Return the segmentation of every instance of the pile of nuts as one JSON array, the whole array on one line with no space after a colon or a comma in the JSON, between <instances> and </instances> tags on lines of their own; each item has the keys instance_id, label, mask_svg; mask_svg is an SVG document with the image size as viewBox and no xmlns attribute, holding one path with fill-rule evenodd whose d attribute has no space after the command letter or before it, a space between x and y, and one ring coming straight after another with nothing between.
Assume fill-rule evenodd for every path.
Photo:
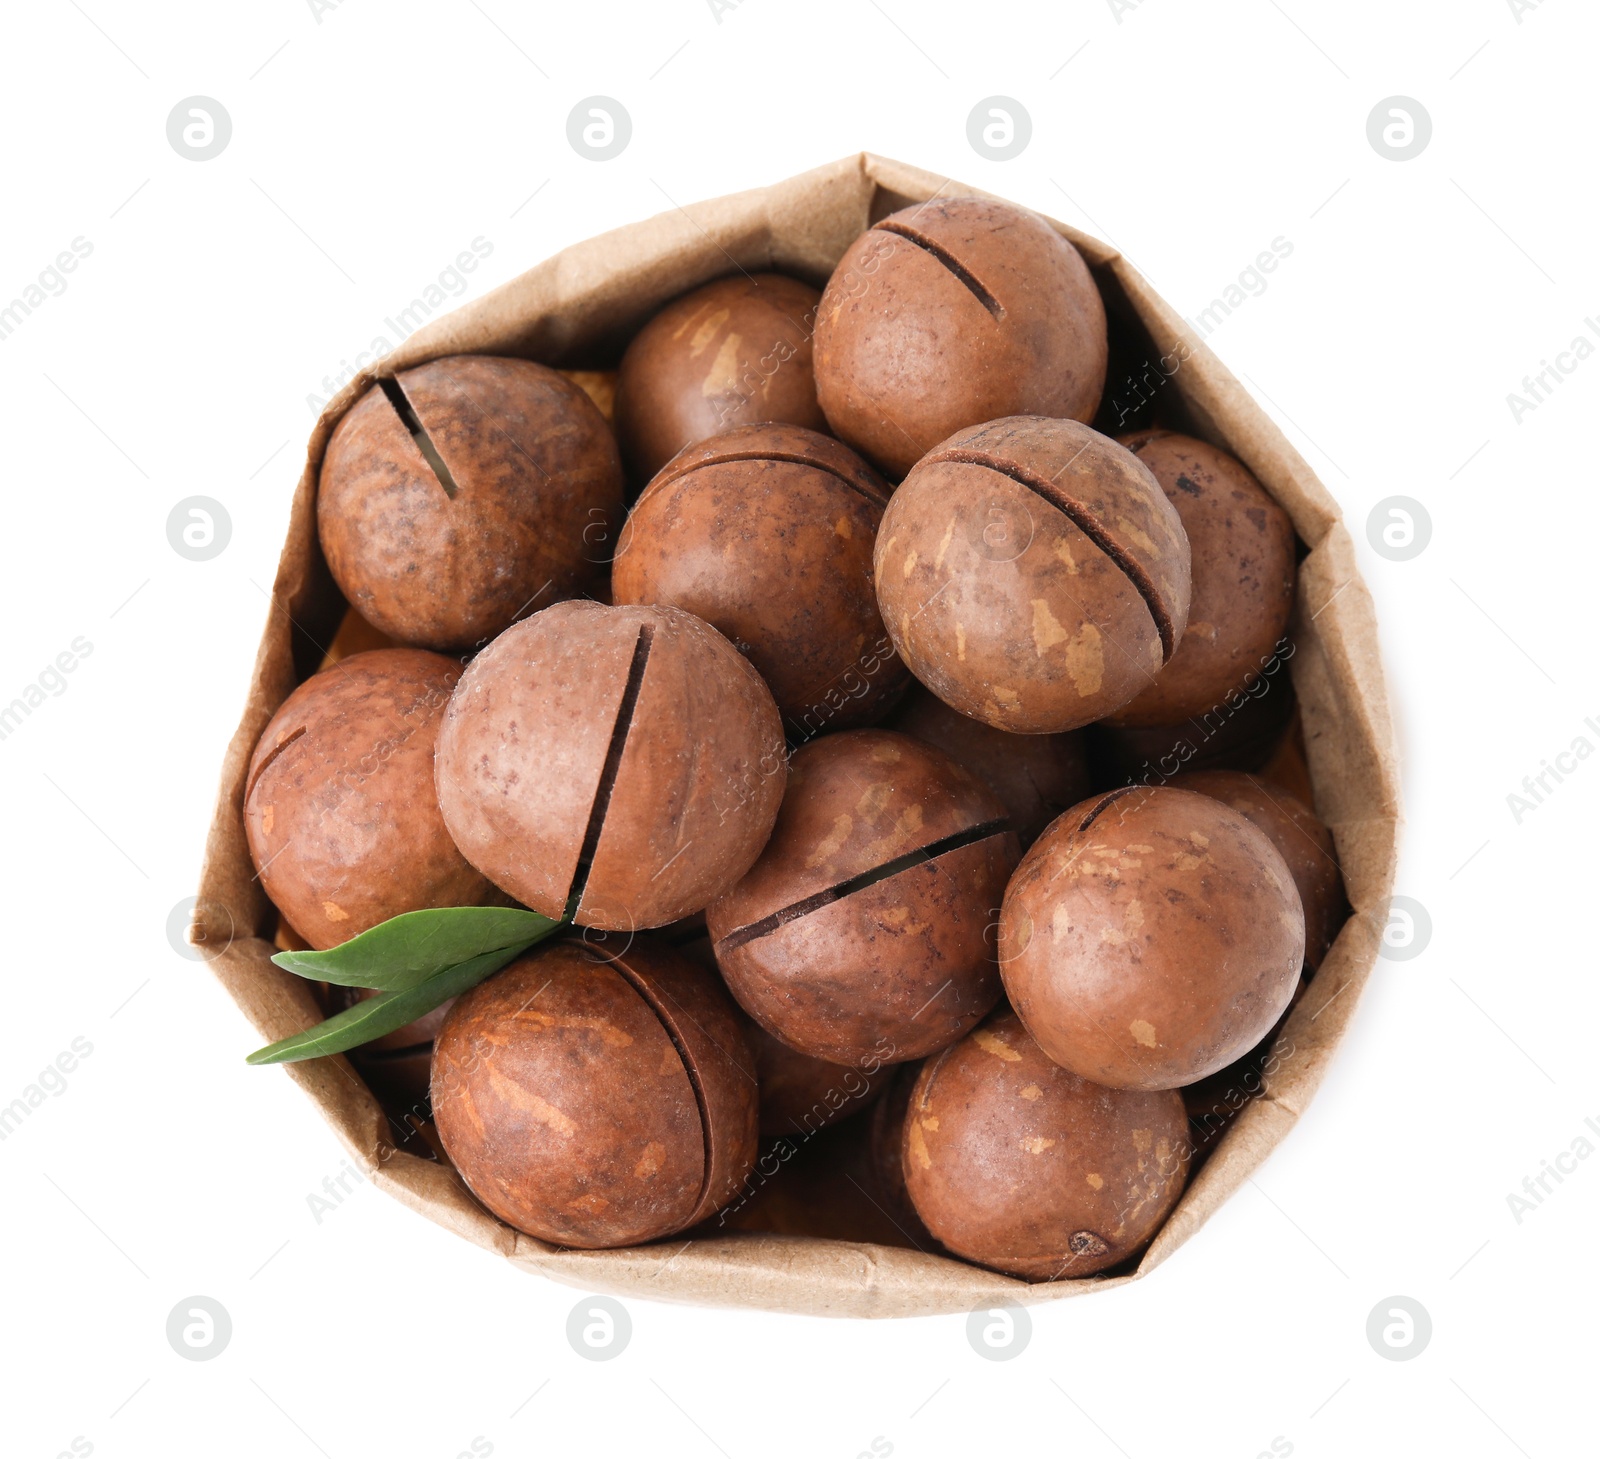
<instances>
[{"instance_id":1,"label":"pile of nuts","mask_svg":"<svg viewBox=\"0 0 1600 1459\"><path fill-rule=\"evenodd\" d=\"M1034 1281L1086 1276L1128 1264L1158 1230L1250 1080L1345 915L1332 837L1301 799L1260 771L1285 742L1292 690L1263 670L1286 645L1298 551L1291 520L1242 464L1214 445L1152 422L1115 438L1094 428L1108 371L1107 311L1089 266L1040 217L1000 201L955 196L890 214L852 244L822 291L780 274L733 274L670 302L633 337L615 375L614 424L574 377L521 358L443 357L376 383L337 423L321 466L317 521L328 568L378 647L341 658L293 691L266 728L247 773L244 825L285 946L329 948L404 911L517 904L572 925L444 1007L355 1056L377 1088L386 1057L421 1058L432 1070L420 1111L439 1149L483 1206L520 1231L569 1248L621 1247L694 1230L790 1228L771 1186L808 1141L863 1172L857 1186L899 1240ZM1237 720L1195 755L1188 726Z\"/></svg>"}]
</instances>

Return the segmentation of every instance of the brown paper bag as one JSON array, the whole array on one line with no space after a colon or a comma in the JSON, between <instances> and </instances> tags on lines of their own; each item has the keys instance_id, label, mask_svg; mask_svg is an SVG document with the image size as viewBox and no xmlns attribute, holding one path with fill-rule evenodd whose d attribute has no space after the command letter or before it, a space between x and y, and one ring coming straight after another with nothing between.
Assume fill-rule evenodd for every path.
<instances>
[{"instance_id":1,"label":"brown paper bag","mask_svg":"<svg viewBox=\"0 0 1600 1459\"><path fill-rule=\"evenodd\" d=\"M476 1203L447 1164L395 1150L381 1105L342 1056L286 1065L377 1184L430 1218L522 1266L583 1289L668 1300L845 1316L903 1316L1078 1295L1148 1274L1192 1234L1286 1135L1318 1086L1374 964L1392 887L1399 822L1398 774L1372 604L1336 504L1289 443L1183 320L1114 249L1056 222L1089 261L1106 299L1114 336L1137 358L1160 362L1148 388L1173 392L1189 429L1239 456L1290 514L1307 553L1300 567L1291 669L1301 708L1306 758L1318 812L1333 828L1353 914L1285 1028L1278 1065L1224 1135L1131 1275L1030 1285L942 1256L893 1246L747 1231L677 1238L634 1250L564 1251L505 1227ZM322 659L346 610L318 547L315 518L316 477L331 428L374 379L444 355L470 351L518 355L575 371L613 366L630 335L666 300L733 269L786 271L820 285L854 237L888 212L931 197L980 191L865 153L768 187L676 210L571 247L477 301L431 323L336 395L311 433L244 712L226 754L204 859L193 937L264 1042L297 1033L322 1017L309 984L271 964L274 912L253 873L241 812L248 758L271 713Z\"/></svg>"}]
</instances>

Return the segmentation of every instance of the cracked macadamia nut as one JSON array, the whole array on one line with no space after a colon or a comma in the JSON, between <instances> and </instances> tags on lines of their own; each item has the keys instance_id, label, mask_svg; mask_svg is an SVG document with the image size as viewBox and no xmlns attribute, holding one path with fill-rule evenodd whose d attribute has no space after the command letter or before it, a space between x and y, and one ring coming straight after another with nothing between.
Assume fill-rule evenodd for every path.
<instances>
[{"instance_id":1,"label":"cracked macadamia nut","mask_svg":"<svg viewBox=\"0 0 1600 1459\"><path fill-rule=\"evenodd\" d=\"M750 659L772 690L791 739L872 722L893 702L909 678L883 630L872 583L872 546L889 494L880 477L845 445L797 426L764 424L741 427L687 449L651 482L630 514L613 567L613 602L670 604L693 612L723 633Z\"/></svg>"},{"instance_id":2,"label":"cracked macadamia nut","mask_svg":"<svg viewBox=\"0 0 1600 1459\"><path fill-rule=\"evenodd\" d=\"M1084 260L1075 247L1036 214L999 200L958 197L924 203L892 214L861 235L845 253L828 282L817 314L815 365L818 398L833 431L897 479L939 441L964 428L1001 417L1023 414L1091 420L1105 382L1108 346L1104 305Z\"/></svg>"},{"instance_id":3,"label":"cracked macadamia nut","mask_svg":"<svg viewBox=\"0 0 1600 1459\"><path fill-rule=\"evenodd\" d=\"M1169 725L1216 708L1246 686L1247 679L1258 674L1283 643L1293 605L1295 577L1295 533L1288 515L1238 460L1208 443L1169 431L1155 430L1119 438L1154 475L1177 511L1190 545L1192 590L1187 625L1177 650L1149 686L1110 717L1119 725Z\"/></svg>"},{"instance_id":4,"label":"cracked macadamia nut","mask_svg":"<svg viewBox=\"0 0 1600 1459\"><path fill-rule=\"evenodd\" d=\"M1024 857L1006 890L999 927L1000 965L1007 995L1026 1027L1051 1059L1087 1079L1118 1088L1156 1090L1191 1084L1242 1056L1265 1035L1288 1004L1300 976L1305 946L1305 922L1293 877L1273 842L1245 816L1213 798L1183 789L1129 787L1083 803L1060 818Z\"/></svg>"},{"instance_id":5,"label":"cracked macadamia nut","mask_svg":"<svg viewBox=\"0 0 1600 1459\"><path fill-rule=\"evenodd\" d=\"M792 1048L833 1064L900 1063L943 1048L979 1021L999 997L990 930L996 905L1019 852L1000 803L975 777L930 745L890 731L861 730L820 738L796 753L773 835L750 872L706 909L717 964L736 999L757 1022Z\"/></svg>"},{"instance_id":6,"label":"cracked macadamia nut","mask_svg":"<svg viewBox=\"0 0 1600 1459\"><path fill-rule=\"evenodd\" d=\"M1175 1091L1129 1091L1097 1085L1051 1062L1012 1012L1001 1013L925 1066L912 1095L906 1119L902 1157L908 1194L927 1228L948 1250L983 1265L1034 1281L1088 1276L1116 1265L1138 1252L1163 1223L1182 1193L1189 1156L1184 1098Z\"/></svg>"},{"instance_id":7,"label":"cracked macadamia nut","mask_svg":"<svg viewBox=\"0 0 1600 1459\"><path fill-rule=\"evenodd\" d=\"M435 777L445 822L463 854L497 885L537 912L559 919L572 902L574 919L583 926L619 931L662 926L700 910L748 871L767 840L784 793L786 749L776 705L756 671L725 638L694 615L670 606L607 606L573 600L556 605L511 628L474 659L451 698L439 736Z\"/></svg>"},{"instance_id":8,"label":"cracked macadamia nut","mask_svg":"<svg viewBox=\"0 0 1600 1459\"><path fill-rule=\"evenodd\" d=\"M643 937L609 959L578 942L561 942L524 956L457 999L436 1040L431 1085L432 1105L440 1139L462 1179L490 1211L519 1230L549 1242L582 1249L621 1246L669 1235L709 1216L737 1193L757 1154L757 1091L737 1014L713 975Z\"/></svg>"},{"instance_id":9,"label":"cracked macadamia nut","mask_svg":"<svg viewBox=\"0 0 1600 1459\"><path fill-rule=\"evenodd\" d=\"M1008 733L961 714L919 685L914 688L886 726L936 746L974 774L1000 798L1023 850L1060 814L1089 795L1092 787L1084 736L1078 732L1026 735Z\"/></svg>"},{"instance_id":10,"label":"cracked macadamia nut","mask_svg":"<svg viewBox=\"0 0 1600 1459\"><path fill-rule=\"evenodd\" d=\"M812 366L812 330L820 292L798 280L774 272L717 279L669 303L642 328L626 349L618 375L615 417L624 455L635 482L646 482L683 448L742 425L759 422L784 422L820 431L827 425L818 402Z\"/></svg>"},{"instance_id":11,"label":"cracked macadamia nut","mask_svg":"<svg viewBox=\"0 0 1600 1459\"><path fill-rule=\"evenodd\" d=\"M1184 632L1190 601L1190 549L1177 513L1147 469L1125 448L1074 421L1019 415L961 431L928 452L893 495L878 533L873 566L880 612L896 649L918 680L961 713L1012 733L1051 733L1076 728L1106 716L1142 691L1172 656Z\"/></svg>"},{"instance_id":12,"label":"cracked macadamia nut","mask_svg":"<svg viewBox=\"0 0 1600 1459\"><path fill-rule=\"evenodd\" d=\"M367 621L400 642L442 650L466 650L485 643L529 611L578 594L597 581L622 515L621 463L609 425L581 388L555 371L526 360L461 354L421 365L375 384L341 419L327 444L318 491L319 535L330 569L347 599Z\"/></svg>"},{"instance_id":13,"label":"cracked macadamia nut","mask_svg":"<svg viewBox=\"0 0 1600 1459\"><path fill-rule=\"evenodd\" d=\"M268 723L251 759L243 810L248 846L263 887L291 927L312 948L326 950L402 912L503 900L462 855L447 832L434 790L434 742L462 667L452 660L423 650L395 648L355 653L297 687Z\"/></svg>"},{"instance_id":14,"label":"cracked macadamia nut","mask_svg":"<svg viewBox=\"0 0 1600 1459\"><path fill-rule=\"evenodd\" d=\"M1306 924L1305 967L1313 973L1320 964L1343 922L1345 897L1333 834L1308 806L1286 790L1259 777L1241 772L1213 771L1180 775L1172 781L1173 788L1190 790L1214 797L1239 812L1265 833L1285 860L1300 896Z\"/></svg>"}]
</instances>

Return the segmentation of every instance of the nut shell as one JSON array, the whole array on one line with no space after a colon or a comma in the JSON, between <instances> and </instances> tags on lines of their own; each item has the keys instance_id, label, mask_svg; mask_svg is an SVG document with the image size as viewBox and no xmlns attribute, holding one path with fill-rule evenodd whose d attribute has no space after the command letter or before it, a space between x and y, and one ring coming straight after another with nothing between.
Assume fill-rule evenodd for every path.
<instances>
[{"instance_id":1,"label":"nut shell","mask_svg":"<svg viewBox=\"0 0 1600 1459\"><path fill-rule=\"evenodd\" d=\"M486 643L527 611L577 594L598 580L622 518L622 465L608 424L581 388L555 371L526 360L460 354L436 360L373 386L342 418L327 444L318 491L318 523L323 552L344 595L365 619L399 642L460 651ZM454 483L451 495L383 386L397 389Z\"/></svg>"},{"instance_id":2,"label":"nut shell","mask_svg":"<svg viewBox=\"0 0 1600 1459\"><path fill-rule=\"evenodd\" d=\"M771 839L750 872L706 909L718 966L733 993L750 1016L791 1048L831 1063L902 1062L944 1047L981 1019L1000 995L987 928L1018 851L1000 804L976 778L931 746L885 730L860 730L822 738L795 753L787 792ZM944 846L930 861L916 853ZM880 879L870 879L896 864L904 867Z\"/></svg>"},{"instance_id":3,"label":"nut shell","mask_svg":"<svg viewBox=\"0 0 1600 1459\"><path fill-rule=\"evenodd\" d=\"M1027 848L1057 816L1089 795L1092 788L1085 738L1080 732L1032 735L1010 734L963 715L917 685L887 725L937 747L977 776L1000 800L1023 849Z\"/></svg>"},{"instance_id":4,"label":"nut shell","mask_svg":"<svg viewBox=\"0 0 1600 1459\"><path fill-rule=\"evenodd\" d=\"M1029 1031L1052 1060L1089 1080L1123 1089L1170 1089L1195 1082L1240 1057L1264 1036L1288 1004L1299 977L1305 948L1305 921L1290 870L1269 838L1238 811L1190 790L1128 788L1081 804L1058 820L1024 857L1007 889L1000 920L1000 966L1008 997Z\"/></svg>"},{"instance_id":5,"label":"nut shell","mask_svg":"<svg viewBox=\"0 0 1600 1459\"><path fill-rule=\"evenodd\" d=\"M1194 438L1159 429L1119 438L1150 470L1177 511L1190 544L1192 586L1188 622L1176 651L1149 686L1111 717L1120 725L1169 725L1212 710L1246 685L1247 678L1271 661L1287 630L1293 605L1295 577L1295 531L1287 514L1244 466L1225 452Z\"/></svg>"},{"instance_id":6,"label":"nut shell","mask_svg":"<svg viewBox=\"0 0 1600 1459\"><path fill-rule=\"evenodd\" d=\"M1153 1236L1180 1197L1187 1171L1188 1145L1184 1100L1176 1091L1146 1092L1115 1090L1092 1083L1050 1062L1015 1015L1005 1011L926 1065L913 1091L905 1128L903 1159L908 1194L929 1231L951 1251L979 1263L1032 1281L1082 1277L1110 1268L1132 1256Z\"/></svg>"},{"instance_id":7,"label":"nut shell","mask_svg":"<svg viewBox=\"0 0 1600 1459\"><path fill-rule=\"evenodd\" d=\"M872 549L889 493L878 474L840 442L797 426L761 423L729 431L681 452L650 484L629 516L613 567L613 600L618 603L665 603L689 610L713 625L746 654L771 688L792 739L873 722L894 701L910 678L884 633L872 584Z\"/></svg>"},{"instance_id":8,"label":"nut shell","mask_svg":"<svg viewBox=\"0 0 1600 1459\"><path fill-rule=\"evenodd\" d=\"M590 947L600 959L625 976L653 1007L685 1061L695 1087L706 1135L709 1166L701 1201L692 1219L700 1221L731 1199L747 1177L758 1146L759 1091L756 1062L737 1007L716 975L652 937L633 937L617 950Z\"/></svg>"},{"instance_id":9,"label":"nut shell","mask_svg":"<svg viewBox=\"0 0 1600 1459\"><path fill-rule=\"evenodd\" d=\"M445 708L462 671L457 662L423 650L395 648L356 653L298 686L268 723L250 761L243 811L247 842L264 890L306 944L318 949L330 948L402 912L503 900L457 849L446 829L433 786L434 749Z\"/></svg>"},{"instance_id":10,"label":"nut shell","mask_svg":"<svg viewBox=\"0 0 1600 1459\"><path fill-rule=\"evenodd\" d=\"M1173 779L1172 786L1212 796L1242 814L1267 835L1286 862L1299 894L1306 921L1306 968L1315 972L1341 926L1346 902L1333 834L1309 807L1287 791L1256 776L1240 772L1214 771L1184 774Z\"/></svg>"},{"instance_id":11,"label":"nut shell","mask_svg":"<svg viewBox=\"0 0 1600 1459\"><path fill-rule=\"evenodd\" d=\"M472 662L449 704L440 733L435 775L445 822L464 855L489 878L535 911L559 918L580 879L583 891L574 917L583 926L622 931L661 926L699 910L749 869L768 837L784 792L786 752L777 707L754 669L721 635L690 613L664 606L608 606L577 601L555 605L507 631ZM592 837L588 866L579 865Z\"/></svg>"},{"instance_id":12,"label":"nut shell","mask_svg":"<svg viewBox=\"0 0 1600 1459\"><path fill-rule=\"evenodd\" d=\"M1178 515L1148 470L1128 451L1078 422L1018 416L958 432L925 456L894 494L879 530L873 566L880 610L896 649L918 679L951 707L996 728L1015 733L1055 733L1095 721L1128 701L1150 683L1183 634L1189 607L1189 547Z\"/></svg>"},{"instance_id":13,"label":"nut shell","mask_svg":"<svg viewBox=\"0 0 1600 1459\"><path fill-rule=\"evenodd\" d=\"M796 279L772 272L717 279L669 303L637 333L624 354L617 379L616 422L629 473L636 482L646 482L683 448L744 424L767 421L786 422L814 430L827 429L817 397L812 365L812 330L820 292Z\"/></svg>"},{"instance_id":14,"label":"nut shell","mask_svg":"<svg viewBox=\"0 0 1600 1459\"><path fill-rule=\"evenodd\" d=\"M897 479L937 443L961 428L1005 416L1026 414L1090 420L1106 380L1107 340L1104 304L1079 252L1038 215L999 200L959 197L935 200L891 214L859 237L844 254L825 289L817 316L815 367L819 401L833 431Z\"/></svg>"},{"instance_id":15,"label":"nut shell","mask_svg":"<svg viewBox=\"0 0 1600 1459\"><path fill-rule=\"evenodd\" d=\"M567 941L527 955L457 999L436 1041L431 1090L438 1134L464 1182L495 1215L541 1240L582 1248L621 1246L662 1237L705 1218L734 1195L752 1166L756 1152L756 1092L748 1049L731 1006L711 976L665 949L635 943L623 957L606 962L581 944Z\"/></svg>"}]
</instances>

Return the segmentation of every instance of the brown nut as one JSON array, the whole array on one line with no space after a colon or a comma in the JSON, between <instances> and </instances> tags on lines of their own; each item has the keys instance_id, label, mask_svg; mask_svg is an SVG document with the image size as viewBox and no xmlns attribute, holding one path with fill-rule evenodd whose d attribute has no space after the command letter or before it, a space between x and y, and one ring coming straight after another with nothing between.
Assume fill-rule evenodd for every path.
<instances>
[{"instance_id":1,"label":"brown nut","mask_svg":"<svg viewBox=\"0 0 1600 1459\"><path fill-rule=\"evenodd\" d=\"M771 838L752 870L706 909L718 966L737 1000L756 1021L795 1050L832 1063L901 1062L943 1048L979 1021L1000 995L988 929L1018 849L999 802L975 777L933 747L886 730L861 730L820 738L794 754L788 789Z\"/></svg>"},{"instance_id":2,"label":"brown nut","mask_svg":"<svg viewBox=\"0 0 1600 1459\"><path fill-rule=\"evenodd\" d=\"M1082 1277L1113 1267L1136 1253L1157 1231L1181 1195L1187 1171L1188 1146L1184 1099L1175 1091L1147 1092L1105 1088L1053 1064L1013 1013L1003 1012L925 1066L912 1095L902 1152L908 1194L931 1233L956 1255L1032 1281Z\"/></svg>"},{"instance_id":3,"label":"brown nut","mask_svg":"<svg viewBox=\"0 0 1600 1459\"><path fill-rule=\"evenodd\" d=\"M545 916L561 917L571 902L578 924L617 932L665 925L701 909L750 869L771 831L784 792L786 752L778 712L760 676L726 639L692 614L668 606L604 606L575 600L550 607L502 634L467 668L445 713L436 756L436 782L445 822L462 853L497 885Z\"/></svg>"},{"instance_id":4,"label":"brown nut","mask_svg":"<svg viewBox=\"0 0 1600 1459\"><path fill-rule=\"evenodd\" d=\"M1102 721L1086 729L1092 762L1097 763L1102 781L1149 784L1164 783L1180 772L1203 770L1263 770L1282 745L1293 719L1296 701L1293 687L1280 656L1250 680L1249 687L1235 693L1212 710L1174 725L1147 727L1118 726Z\"/></svg>"},{"instance_id":5,"label":"brown nut","mask_svg":"<svg viewBox=\"0 0 1600 1459\"><path fill-rule=\"evenodd\" d=\"M1152 473L1176 509L1190 543L1192 589L1187 625L1177 651L1151 684L1110 717L1118 725L1169 725L1213 710L1245 686L1283 643L1293 605L1296 566L1294 529L1288 515L1239 461L1208 443L1169 431L1153 430L1118 438Z\"/></svg>"},{"instance_id":6,"label":"brown nut","mask_svg":"<svg viewBox=\"0 0 1600 1459\"><path fill-rule=\"evenodd\" d=\"M1057 816L1089 795L1092 789L1085 739L1081 733L1018 735L999 730L957 712L919 685L914 688L886 726L938 747L978 777L1000 800L1024 851Z\"/></svg>"},{"instance_id":7,"label":"brown nut","mask_svg":"<svg viewBox=\"0 0 1600 1459\"><path fill-rule=\"evenodd\" d=\"M268 723L250 761L243 809L246 838L264 890L299 935L313 948L327 949L405 911L503 900L462 855L447 832L434 789L433 754L444 711L462 670L453 660L421 650L396 648L357 653L299 685Z\"/></svg>"},{"instance_id":8,"label":"brown nut","mask_svg":"<svg viewBox=\"0 0 1600 1459\"><path fill-rule=\"evenodd\" d=\"M434 1117L445 1148L467 1186L497 1217L541 1240L582 1248L622 1246L671 1234L710 1215L739 1191L757 1151L757 1092L738 1016L714 977L666 949L639 937L621 955L607 960L579 942L561 942L526 955L457 999L436 1041L431 1086Z\"/></svg>"},{"instance_id":9,"label":"brown nut","mask_svg":"<svg viewBox=\"0 0 1600 1459\"><path fill-rule=\"evenodd\" d=\"M1006 890L999 930L1000 970L1011 1004L1049 1058L1087 1079L1122 1089L1171 1089L1195 1082L1244 1054L1268 1031L1287 1005L1300 975L1305 943L1305 921L1290 870L1269 838L1243 815L1207 796L1177 789L1128 787L1083 803L1063 816L1027 853Z\"/></svg>"},{"instance_id":10,"label":"brown nut","mask_svg":"<svg viewBox=\"0 0 1600 1459\"><path fill-rule=\"evenodd\" d=\"M765 273L718 279L670 302L638 332L624 354L617 379L616 423L631 478L645 483L683 448L746 423L771 421L825 431L827 424L817 400L812 364L812 330L820 293L809 285L781 274Z\"/></svg>"},{"instance_id":11,"label":"brown nut","mask_svg":"<svg viewBox=\"0 0 1600 1459\"><path fill-rule=\"evenodd\" d=\"M896 1067L870 1058L859 1066L844 1066L816 1059L788 1047L751 1020L745 1030L754 1058L760 1093L760 1132L763 1138L782 1136L802 1138L871 1107Z\"/></svg>"},{"instance_id":12,"label":"brown nut","mask_svg":"<svg viewBox=\"0 0 1600 1459\"><path fill-rule=\"evenodd\" d=\"M877 719L910 679L883 630L872 583L872 547L889 493L876 473L842 443L795 425L760 424L742 427L687 449L653 480L635 505L621 538L613 569L613 600L618 603L662 603L684 608L709 622L746 654L771 688L791 738L801 741L827 729L851 728Z\"/></svg>"},{"instance_id":13,"label":"brown nut","mask_svg":"<svg viewBox=\"0 0 1600 1459\"><path fill-rule=\"evenodd\" d=\"M873 563L879 607L894 645L915 676L953 708L996 728L1016 733L1057 732L1082 726L1111 712L1139 693L1172 655L1185 630L1190 594L1189 548L1179 517L1150 472L1128 451L1076 421L1020 416L991 422L951 436L922 459L894 494L879 530Z\"/></svg>"},{"instance_id":14,"label":"brown nut","mask_svg":"<svg viewBox=\"0 0 1600 1459\"><path fill-rule=\"evenodd\" d=\"M328 443L318 493L319 534L330 567L345 596L363 617L400 642L459 651L485 643L530 609L578 594L599 578L621 521L622 477L616 445L605 420L580 387L553 370L522 359L462 355L432 361L374 385L340 421Z\"/></svg>"},{"instance_id":15,"label":"brown nut","mask_svg":"<svg viewBox=\"0 0 1600 1459\"><path fill-rule=\"evenodd\" d=\"M1285 790L1258 777L1241 772L1213 771L1180 775L1171 782L1174 787L1212 796L1246 817L1270 838L1288 867L1301 899L1306 925L1305 965L1309 972L1316 971L1343 922L1345 906L1344 892L1333 834L1308 806Z\"/></svg>"},{"instance_id":16,"label":"brown nut","mask_svg":"<svg viewBox=\"0 0 1600 1459\"><path fill-rule=\"evenodd\" d=\"M818 312L815 363L818 396L832 430L895 478L902 477L931 447L960 429L1000 417L1025 414L1091 420L1106 380L1107 352L1106 310L1078 250L1035 213L998 200L959 197L935 200L891 214L859 237L846 251L826 286Z\"/></svg>"}]
</instances>

